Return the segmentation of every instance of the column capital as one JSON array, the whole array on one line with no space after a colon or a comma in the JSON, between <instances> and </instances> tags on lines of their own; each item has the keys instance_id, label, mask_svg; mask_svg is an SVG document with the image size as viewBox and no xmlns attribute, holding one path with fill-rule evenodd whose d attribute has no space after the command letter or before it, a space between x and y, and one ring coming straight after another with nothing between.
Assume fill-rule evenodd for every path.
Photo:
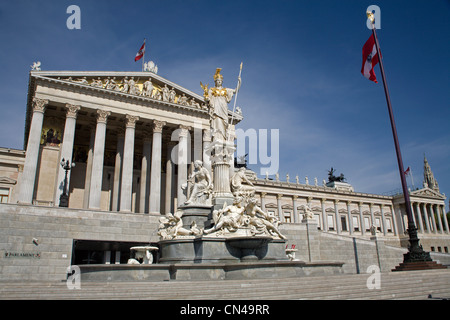
<instances>
[{"instance_id":1,"label":"column capital","mask_svg":"<svg viewBox=\"0 0 450 320\"><path fill-rule=\"evenodd\" d=\"M336 206L340 201L339 199L333 199L333 200Z\"/></svg>"},{"instance_id":2,"label":"column capital","mask_svg":"<svg viewBox=\"0 0 450 320\"><path fill-rule=\"evenodd\" d=\"M139 116L134 116L127 114L126 117L126 125L125 123L126 128L135 128L136 123L139 119Z\"/></svg>"},{"instance_id":3,"label":"column capital","mask_svg":"<svg viewBox=\"0 0 450 320\"><path fill-rule=\"evenodd\" d=\"M277 199L281 199L283 196L283 194L278 194L276 195Z\"/></svg>"},{"instance_id":4,"label":"column capital","mask_svg":"<svg viewBox=\"0 0 450 320\"><path fill-rule=\"evenodd\" d=\"M97 110L97 123L105 123L105 125L107 121L107 117L111 114L111 112L103 110Z\"/></svg>"},{"instance_id":5,"label":"column capital","mask_svg":"<svg viewBox=\"0 0 450 320\"><path fill-rule=\"evenodd\" d=\"M353 201L349 200L346 201L346 202L349 207Z\"/></svg>"},{"instance_id":6,"label":"column capital","mask_svg":"<svg viewBox=\"0 0 450 320\"><path fill-rule=\"evenodd\" d=\"M153 123L153 132L156 133L162 133L163 128L166 124L166 122L164 121L154 120Z\"/></svg>"},{"instance_id":7,"label":"column capital","mask_svg":"<svg viewBox=\"0 0 450 320\"><path fill-rule=\"evenodd\" d=\"M192 127L184 125L179 125L179 129L181 129L180 133L178 134L181 136L182 136L186 137L188 134L190 129L191 131Z\"/></svg>"},{"instance_id":8,"label":"column capital","mask_svg":"<svg viewBox=\"0 0 450 320\"><path fill-rule=\"evenodd\" d=\"M298 199L298 195L292 195L292 197L294 201Z\"/></svg>"},{"instance_id":9,"label":"column capital","mask_svg":"<svg viewBox=\"0 0 450 320\"><path fill-rule=\"evenodd\" d=\"M37 98L35 98L37 97L33 98L33 112L37 112L44 113L45 109L49 102L49 100Z\"/></svg>"},{"instance_id":10,"label":"column capital","mask_svg":"<svg viewBox=\"0 0 450 320\"><path fill-rule=\"evenodd\" d=\"M68 118L72 118L76 119L78 111L81 109L81 106L78 105L66 104L65 107L67 109L66 116Z\"/></svg>"},{"instance_id":11,"label":"column capital","mask_svg":"<svg viewBox=\"0 0 450 320\"><path fill-rule=\"evenodd\" d=\"M267 194L267 192L261 192L261 198L265 198L265 197Z\"/></svg>"}]
</instances>

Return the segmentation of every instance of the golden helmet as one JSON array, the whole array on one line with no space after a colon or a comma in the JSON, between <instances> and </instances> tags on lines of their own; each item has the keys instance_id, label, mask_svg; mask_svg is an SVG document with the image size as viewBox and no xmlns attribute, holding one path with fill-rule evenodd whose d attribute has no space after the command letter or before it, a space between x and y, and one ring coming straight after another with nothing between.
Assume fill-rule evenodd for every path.
<instances>
[{"instance_id":1,"label":"golden helmet","mask_svg":"<svg viewBox=\"0 0 450 320\"><path fill-rule=\"evenodd\" d=\"M223 80L223 75L220 74L220 72L222 69L223 68L218 68L217 67L216 72L214 75L214 79L215 81L219 79L222 80Z\"/></svg>"}]
</instances>

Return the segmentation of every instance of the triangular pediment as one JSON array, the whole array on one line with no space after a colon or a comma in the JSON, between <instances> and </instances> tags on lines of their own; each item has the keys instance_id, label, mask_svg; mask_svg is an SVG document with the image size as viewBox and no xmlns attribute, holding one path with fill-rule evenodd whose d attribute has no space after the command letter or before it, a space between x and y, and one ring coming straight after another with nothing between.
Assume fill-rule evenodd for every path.
<instances>
[{"instance_id":1,"label":"triangular pediment","mask_svg":"<svg viewBox=\"0 0 450 320\"><path fill-rule=\"evenodd\" d=\"M131 100L138 100L183 109L200 112L206 114L208 113L208 107L202 96L168 80L152 72L129 72L95 71L31 71L31 82L39 79L61 85L65 85L94 92L117 99L117 97L125 98ZM236 123L242 120L242 115L235 112L233 118ZM229 110L230 115L234 114Z\"/></svg>"},{"instance_id":2,"label":"triangular pediment","mask_svg":"<svg viewBox=\"0 0 450 320\"><path fill-rule=\"evenodd\" d=\"M410 192L410 196L426 197L431 198L441 199L445 199L445 196L444 196L438 192L427 187L425 188Z\"/></svg>"}]
</instances>

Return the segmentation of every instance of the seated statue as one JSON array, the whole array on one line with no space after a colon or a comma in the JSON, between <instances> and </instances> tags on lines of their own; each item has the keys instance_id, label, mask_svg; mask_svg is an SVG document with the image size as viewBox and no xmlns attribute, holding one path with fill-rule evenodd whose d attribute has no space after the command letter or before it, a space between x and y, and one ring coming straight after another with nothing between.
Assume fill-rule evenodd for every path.
<instances>
[{"instance_id":1,"label":"seated statue","mask_svg":"<svg viewBox=\"0 0 450 320\"><path fill-rule=\"evenodd\" d=\"M250 219L248 224L252 227L252 231L254 234L267 232L267 233L275 235L283 239L287 238L279 232L277 225L278 225L278 220L275 216L271 216L267 213L263 211L260 207L257 206L257 202L256 198L250 198L247 205L245 208L246 214Z\"/></svg>"},{"instance_id":2,"label":"seated statue","mask_svg":"<svg viewBox=\"0 0 450 320\"><path fill-rule=\"evenodd\" d=\"M242 167L232 176L231 181L231 190L234 196L242 196L253 197L256 189L251 181L247 178L245 173L246 169L245 167ZM243 182L247 183L247 185L244 185Z\"/></svg>"},{"instance_id":3,"label":"seated statue","mask_svg":"<svg viewBox=\"0 0 450 320\"><path fill-rule=\"evenodd\" d=\"M189 197L185 203L189 205L192 204L207 204L208 199L209 200L212 189L212 184L210 175L207 169L203 167L203 162L197 159L194 163L194 170L188 180L191 186L189 192ZM187 184L183 187L187 188Z\"/></svg>"},{"instance_id":4,"label":"seated statue","mask_svg":"<svg viewBox=\"0 0 450 320\"><path fill-rule=\"evenodd\" d=\"M226 229L230 232L234 232L241 226L242 222L242 216L245 209L242 205L242 199L238 197L234 199L234 204L227 206L225 202L223 209L213 211L213 219L215 223L213 227L204 231L203 233L207 234L224 229Z\"/></svg>"},{"instance_id":5,"label":"seated statue","mask_svg":"<svg viewBox=\"0 0 450 320\"><path fill-rule=\"evenodd\" d=\"M196 236L201 234L201 230L196 225L195 221L192 222L190 230L183 227L183 222L181 218L183 213L182 211L178 211L173 214L172 213L168 213L164 216L159 219L160 225L159 224L158 234L162 240L171 240L177 238L177 236L187 236L192 235Z\"/></svg>"}]
</instances>

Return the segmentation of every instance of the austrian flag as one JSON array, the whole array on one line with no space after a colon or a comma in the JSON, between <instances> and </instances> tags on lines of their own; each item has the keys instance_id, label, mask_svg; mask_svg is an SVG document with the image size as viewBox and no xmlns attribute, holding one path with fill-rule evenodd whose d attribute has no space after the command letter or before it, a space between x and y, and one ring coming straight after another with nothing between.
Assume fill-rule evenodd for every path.
<instances>
[{"instance_id":1,"label":"austrian flag","mask_svg":"<svg viewBox=\"0 0 450 320\"><path fill-rule=\"evenodd\" d=\"M371 36L364 45L362 50L363 54L363 59L361 73L368 79L375 82L376 83L378 83L374 72L374 66L378 63L379 59L378 54L376 49L374 35L372 34Z\"/></svg>"},{"instance_id":2,"label":"austrian flag","mask_svg":"<svg viewBox=\"0 0 450 320\"><path fill-rule=\"evenodd\" d=\"M145 52L145 39L144 42L140 49L136 55L135 60L135 62L139 60L144 56Z\"/></svg>"}]
</instances>

